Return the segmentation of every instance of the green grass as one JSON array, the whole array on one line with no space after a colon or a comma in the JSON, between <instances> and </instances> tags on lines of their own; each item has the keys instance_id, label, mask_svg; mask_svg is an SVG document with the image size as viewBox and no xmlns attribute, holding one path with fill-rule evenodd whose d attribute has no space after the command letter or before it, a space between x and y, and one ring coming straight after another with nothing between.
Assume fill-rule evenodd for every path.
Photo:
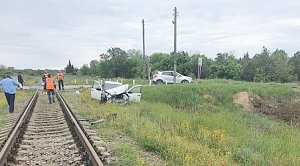
<instances>
[{"instance_id":1,"label":"green grass","mask_svg":"<svg viewBox=\"0 0 300 166\"><path fill-rule=\"evenodd\" d=\"M2 93L0 93L0 128L4 126L7 122L7 118L5 117L10 114L8 110L8 105L4 94ZM17 104L18 104L22 105L23 103L24 102L30 99L34 92L32 91L23 91L17 90L15 102L15 108Z\"/></svg>"},{"instance_id":2,"label":"green grass","mask_svg":"<svg viewBox=\"0 0 300 166\"><path fill-rule=\"evenodd\" d=\"M107 119L105 126L116 131L123 132L133 139L143 148L148 151L154 152L166 161L168 165L220 165L224 164L229 165L297 165L300 161L300 133L299 128L294 128L289 126L283 122L278 120L273 120L268 117L245 111L240 107L233 104L233 95L239 92L244 91L264 97L273 98L286 98L291 100L299 97L300 95L292 90L293 84L272 84L240 82L223 80L207 80L197 84L151 86L143 87L142 102L137 104L135 103L124 106L109 104L100 105L97 101L91 101L89 91L83 91L80 98L81 103L76 105L82 108L81 115L90 118L100 116ZM110 113L117 113L118 117L114 121L108 118Z\"/></svg>"}]
</instances>

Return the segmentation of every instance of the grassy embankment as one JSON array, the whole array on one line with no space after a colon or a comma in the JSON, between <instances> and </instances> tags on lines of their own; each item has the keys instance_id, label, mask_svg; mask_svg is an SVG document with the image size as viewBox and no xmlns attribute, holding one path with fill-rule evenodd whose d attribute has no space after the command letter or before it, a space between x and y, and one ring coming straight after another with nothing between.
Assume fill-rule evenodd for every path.
<instances>
[{"instance_id":1,"label":"grassy embankment","mask_svg":"<svg viewBox=\"0 0 300 166\"><path fill-rule=\"evenodd\" d=\"M8 110L8 105L4 94L1 91L0 96L0 129L7 121L7 115L9 115L10 114ZM15 107L19 104L23 104L26 100L30 101L29 100L33 94L33 91L23 91L17 90L17 92L15 102Z\"/></svg>"},{"instance_id":2,"label":"grassy embankment","mask_svg":"<svg viewBox=\"0 0 300 166\"><path fill-rule=\"evenodd\" d=\"M240 107L233 104L233 95L238 92L244 91L264 97L285 98L292 99L299 98L300 95L292 90L292 84L263 84L217 80L204 81L199 84L192 84L144 87L142 97L142 102L137 104L135 103L124 106L113 104L107 104L101 105L96 101L90 100L89 90L83 91L80 98L81 102L77 102L77 107L80 107L81 115L88 118L94 118L98 116L105 117L107 121L97 126L99 131L108 137L121 132L136 141L138 145L148 151L156 153L167 162L167 165L298 165L300 162L300 133L299 128L293 128L280 121L272 120L265 116L261 116L255 113L246 112ZM131 149L123 145L119 145L115 147L117 155L122 158L120 165L142 165L146 163L143 159L134 157L134 153L128 153ZM109 114L117 112L117 119L111 120Z\"/></svg>"}]
</instances>

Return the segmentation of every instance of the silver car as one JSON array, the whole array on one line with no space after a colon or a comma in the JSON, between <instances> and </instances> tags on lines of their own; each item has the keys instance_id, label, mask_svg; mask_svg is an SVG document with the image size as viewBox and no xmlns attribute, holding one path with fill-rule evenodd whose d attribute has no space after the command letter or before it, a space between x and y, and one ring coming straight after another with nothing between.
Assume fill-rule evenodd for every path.
<instances>
[{"instance_id":1,"label":"silver car","mask_svg":"<svg viewBox=\"0 0 300 166\"><path fill-rule=\"evenodd\" d=\"M158 84L166 84L166 83L168 84L173 83L174 75L174 71L160 71L156 72L153 76L153 83ZM177 73L176 78L176 83L190 83L192 82L192 78L187 76L185 76L179 73Z\"/></svg>"}]
</instances>

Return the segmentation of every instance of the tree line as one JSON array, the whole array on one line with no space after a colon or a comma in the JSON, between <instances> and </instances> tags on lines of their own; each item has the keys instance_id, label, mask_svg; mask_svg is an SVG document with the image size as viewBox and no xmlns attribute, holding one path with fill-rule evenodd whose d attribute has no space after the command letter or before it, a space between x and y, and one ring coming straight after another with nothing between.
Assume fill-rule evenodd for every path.
<instances>
[{"instance_id":1,"label":"tree line","mask_svg":"<svg viewBox=\"0 0 300 166\"><path fill-rule=\"evenodd\" d=\"M13 67L7 67L4 65L0 64L0 80L2 76L3 78L5 74L14 75L15 75L19 72L22 72L20 73L25 74L31 76L36 76L40 77L44 74L44 70L46 69L36 69L38 70L31 69L27 69L19 70L21 69L16 69ZM75 75L79 73L78 69L76 68L72 65L70 60L69 59L67 66L62 71L68 74L70 74ZM52 74L50 75L55 75L58 70L56 69L47 69L48 73Z\"/></svg>"},{"instance_id":2,"label":"tree line","mask_svg":"<svg viewBox=\"0 0 300 166\"><path fill-rule=\"evenodd\" d=\"M177 53L177 72L195 78L198 76L198 59L201 58L203 62L201 70L201 79L212 79L217 78L249 81L262 82L280 82L282 83L295 81L300 79L300 51L296 52L293 56L289 58L287 53L283 50L277 49L274 52L270 52L266 47L263 47L262 52L255 54L251 59L249 54L246 52L242 58L235 58L235 56L229 53L218 53L216 58L212 59L198 53L190 55L188 52L182 51ZM132 50L125 51L117 47L111 48L105 53L100 54L98 60L92 60L89 64L85 64L79 69L77 74L97 76L105 78L113 78L117 77L128 78L143 78L143 66L145 63L148 67L147 70L151 69L151 76L154 71L169 70L173 70L174 63L173 52L169 53L154 53L143 60L141 51L132 49Z\"/></svg>"},{"instance_id":3,"label":"tree line","mask_svg":"<svg viewBox=\"0 0 300 166\"><path fill-rule=\"evenodd\" d=\"M300 80L300 51L296 52L292 57L288 57L288 54L283 50L277 49L273 52L269 51L266 47L263 47L260 53L257 53L251 58L249 54L245 53L243 57L237 59L232 53L218 53L215 59L208 58L203 54L195 53L194 55L184 51L177 52L177 72L195 78L198 76L198 59L202 57L201 79L212 79L216 78L260 82L278 82L285 83ZM174 65L173 52L169 53L164 53L158 52L150 55L143 59L141 51L133 49L125 51L117 47L107 49L107 52L99 55L99 59L90 61L89 64L85 64L78 69L73 66L70 60L68 64L65 68L65 72L68 74L88 76L96 76L104 78L115 78L119 77L124 78L143 78L143 66L147 66L147 71L151 70L151 76L155 71L169 70L173 70ZM21 71L25 74L34 76L41 75L44 70L38 70L26 69ZM15 68L11 67L6 68L4 65L0 65L0 75L2 75L6 72L14 73Z\"/></svg>"}]
</instances>

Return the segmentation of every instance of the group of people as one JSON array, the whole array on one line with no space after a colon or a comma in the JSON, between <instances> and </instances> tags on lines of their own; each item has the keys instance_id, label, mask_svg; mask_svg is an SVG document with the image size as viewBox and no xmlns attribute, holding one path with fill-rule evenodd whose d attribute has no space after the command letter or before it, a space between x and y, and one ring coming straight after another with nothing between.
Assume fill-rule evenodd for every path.
<instances>
[{"instance_id":1,"label":"group of people","mask_svg":"<svg viewBox=\"0 0 300 166\"><path fill-rule=\"evenodd\" d=\"M12 113L14 112L14 104L16 92L16 87L19 87L22 91L23 86L25 83L25 81L22 76L20 72L19 73L17 77L18 81L18 82L13 79L10 74L5 74L3 78L0 82L0 86L1 86L7 101L9 108L9 112ZM54 80L51 77L51 73L50 75L46 69L45 72L43 75L42 80L44 88L44 90L46 90L48 95L49 103L55 102L55 100L54 96L56 88L56 84ZM64 76L63 72L59 70L56 75L56 78L59 86L59 90L64 90Z\"/></svg>"},{"instance_id":2,"label":"group of people","mask_svg":"<svg viewBox=\"0 0 300 166\"><path fill-rule=\"evenodd\" d=\"M42 82L44 89L45 90L47 91L48 99L49 99L49 103L51 104L55 102L55 96L54 98L56 88L56 84L52 77L51 78L51 73L50 75L46 69L45 72L43 76L42 77ZM64 74L59 70L56 75L57 83L58 81L59 91L64 89L64 81L63 83L64 78Z\"/></svg>"}]
</instances>

